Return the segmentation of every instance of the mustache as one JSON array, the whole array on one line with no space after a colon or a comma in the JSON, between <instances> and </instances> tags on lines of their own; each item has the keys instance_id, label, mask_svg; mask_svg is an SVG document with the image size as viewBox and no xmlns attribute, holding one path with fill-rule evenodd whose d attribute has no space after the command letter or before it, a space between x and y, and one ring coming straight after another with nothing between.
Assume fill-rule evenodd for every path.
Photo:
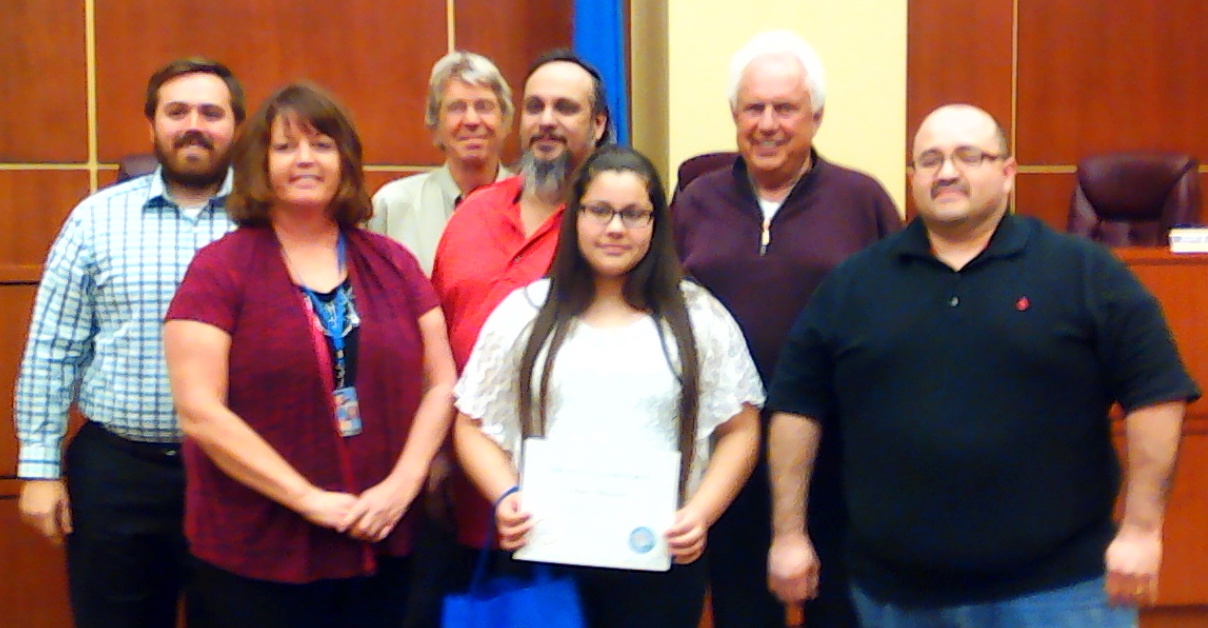
<instances>
[{"instance_id":1,"label":"mustache","mask_svg":"<svg viewBox=\"0 0 1208 628\"><path fill-rule=\"evenodd\" d=\"M966 195L970 193L968 186L962 182L944 182L942 183L937 183L932 185L931 190L931 198L935 198L942 193L951 190L959 192Z\"/></svg>"},{"instance_id":2,"label":"mustache","mask_svg":"<svg viewBox=\"0 0 1208 628\"><path fill-rule=\"evenodd\" d=\"M565 137L557 133L550 133L541 133L530 136L530 143L542 140L551 140L565 142Z\"/></svg>"},{"instance_id":3,"label":"mustache","mask_svg":"<svg viewBox=\"0 0 1208 628\"><path fill-rule=\"evenodd\" d=\"M213 143L208 137L199 131L195 130L191 130L186 132L174 141L173 148L179 148L191 144L197 144L208 150L213 150Z\"/></svg>"}]
</instances>

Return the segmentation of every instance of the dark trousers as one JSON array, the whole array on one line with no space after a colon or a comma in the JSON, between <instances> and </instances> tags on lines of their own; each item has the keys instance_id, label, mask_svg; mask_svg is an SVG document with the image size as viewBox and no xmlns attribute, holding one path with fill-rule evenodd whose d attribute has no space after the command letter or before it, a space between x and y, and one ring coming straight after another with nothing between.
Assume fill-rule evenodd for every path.
<instances>
[{"instance_id":1,"label":"dark trousers","mask_svg":"<svg viewBox=\"0 0 1208 628\"><path fill-rule=\"evenodd\" d=\"M713 620L715 628L784 628L786 609L767 589L767 556L771 539L771 499L766 454L763 449L752 476L735 500L709 531L707 554L709 563ZM823 434L811 483L809 533L822 565L819 596L804 605L805 625L809 628L854 628L858 626L848 587L846 564L843 547L847 524L840 477L840 436L832 429Z\"/></svg>"},{"instance_id":2,"label":"dark trousers","mask_svg":"<svg viewBox=\"0 0 1208 628\"><path fill-rule=\"evenodd\" d=\"M703 559L687 565L672 565L669 572L652 572L582 567L567 568L577 585L588 628L698 628L703 608L708 571Z\"/></svg>"},{"instance_id":3,"label":"dark trousers","mask_svg":"<svg viewBox=\"0 0 1208 628\"><path fill-rule=\"evenodd\" d=\"M413 553L414 572L410 586L406 621L402 628L440 628L443 601L446 595L467 591L480 550L459 544L455 533L448 524L425 517ZM509 560L507 552L494 552L492 563Z\"/></svg>"},{"instance_id":4,"label":"dark trousers","mask_svg":"<svg viewBox=\"0 0 1208 628\"><path fill-rule=\"evenodd\" d=\"M302 584L280 583L239 576L194 558L197 628L399 628L404 620L408 584L411 574L411 559L378 556L376 573L371 576L323 580Z\"/></svg>"},{"instance_id":5,"label":"dark trousers","mask_svg":"<svg viewBox=\"0 0 1208 628\"><path fill-rule=\"evenodd\" d=\"M188 577L186 544L183 533L184 474L178 447L129 441L107 432L99 424L87 422L68 446L65 456L66 483L70 499L74 531L66 539L68 586L76 628L174 628L180 598Z\"/></svg>"}]
</instances>

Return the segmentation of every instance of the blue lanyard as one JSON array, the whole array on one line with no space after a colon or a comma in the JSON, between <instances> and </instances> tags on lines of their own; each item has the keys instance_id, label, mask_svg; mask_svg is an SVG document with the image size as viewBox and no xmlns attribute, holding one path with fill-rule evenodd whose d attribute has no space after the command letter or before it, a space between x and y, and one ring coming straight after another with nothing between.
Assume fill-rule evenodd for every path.
<instances>
[{"instance_id":1,"label":"blue lanyard","mask_svg":"<svg viewBox=\"0 0 1208 628\"><path fill-rule=\"evenodd\" d=\"M344 349L345 345L344 330L349 299L342 282L336 289L333 306L329 312L317 294L307 286L301 286L310 300L313 309L324 329L326 334L331 340L335 355L336 387L343 388L346 370ZM344 233L341 231L338 238L337 247L337 253L340 275L345 267L345 258L346 246Z\"/></svg>"}]
</instances>

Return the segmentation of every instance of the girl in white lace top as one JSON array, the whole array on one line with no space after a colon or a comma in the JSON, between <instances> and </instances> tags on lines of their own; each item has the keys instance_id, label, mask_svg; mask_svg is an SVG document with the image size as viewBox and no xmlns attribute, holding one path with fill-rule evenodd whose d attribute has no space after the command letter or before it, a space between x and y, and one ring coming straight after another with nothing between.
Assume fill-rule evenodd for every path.
<instances>
[{"instance_id":1,"label":"girl in white lace top","mask_svg":"<svg viewBox=\"0 0 1208 628\"><path fill-rule=\"evenodd\" d=\"M705 549L708 528L720 517L752 470L759 441L758 410L765 396L741 332L725 308L701 286L683 279L673 246L665 194L656 171L645 157L627 148L608 147L595 152L576 177L549 277L510 294L487 319L455 392L459 414L455 429L456 452L467 473L487 498L497 502L495 513L502 549L513 550L525 545L532 518L520 508L516 465L524 436L545 436L550 443L584 443L610 449L679 451L681 455L680 505L670 529L663 531L675 567L666 573L582 568L572 569L590 626L697 626L704 598L705 570L697 561Z\"/></svg>"}]
</instances>

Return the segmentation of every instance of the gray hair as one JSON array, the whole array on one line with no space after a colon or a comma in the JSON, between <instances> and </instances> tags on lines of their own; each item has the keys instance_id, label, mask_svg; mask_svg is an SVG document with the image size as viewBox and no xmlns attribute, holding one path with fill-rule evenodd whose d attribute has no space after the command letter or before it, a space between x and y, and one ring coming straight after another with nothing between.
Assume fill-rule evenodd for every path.
<instances>
[{"instance_id":1,"label":"gray hair","mask_svg":"<svg viewBox=\"0 0 1208 628\"><path fill-rule=\"evenodd\" d=\"M802 64L805 87L809 90L813 114L821 111L825 102L825 72L820 58L812 46L797 34L787 30L773 30L757 34L731 57L728 92L731 108L737 107L739 85L746 69L758 58L771 55L789 55L795 58Z\"/></svg>"},{"instance_id":2,"label":"gray hair","mask_svg":"<svg viewBox=\"0 0 1208 628\"><path fill-rule=\"evenodd\" d=\"M429 80L425 118L425 124L430 130L435 129L438 123L445 91L449 82L454 79L473 85L490 88L498 99L505 125L510 124L514 111L511 88L494 63L482 55L465 51L455 51L444 56L435 63Z\"/></svg>"}]
</instances>

